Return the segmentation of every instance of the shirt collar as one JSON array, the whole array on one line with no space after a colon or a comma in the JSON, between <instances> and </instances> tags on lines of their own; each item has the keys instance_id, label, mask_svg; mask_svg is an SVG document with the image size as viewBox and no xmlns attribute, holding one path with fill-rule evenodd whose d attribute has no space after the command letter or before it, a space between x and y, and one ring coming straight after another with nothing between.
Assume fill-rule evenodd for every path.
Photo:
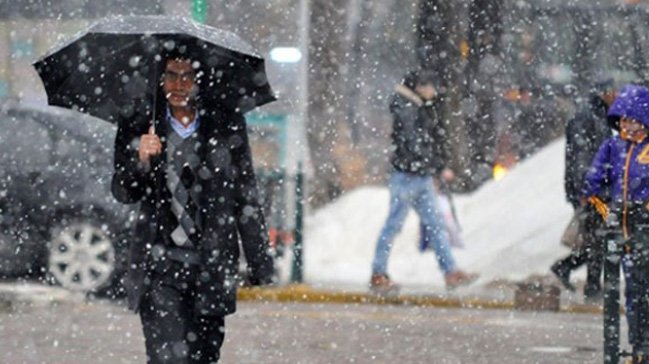
<instances>
[{"instance_id":1,"label":"shirt collar","mask_svg":"<svg viewBox=\"0 0 649 364\"><path fill-rule=\"evenodd\" d=\"M176 119L173 115L168 105L167 107L166 118L169 123L177 134L183 139L185 139L192 135L198 128L200 124L200 119L197 111L195 114L194 121L193 119L186 128L178 119Z\"/></svg>"}]
</instances>

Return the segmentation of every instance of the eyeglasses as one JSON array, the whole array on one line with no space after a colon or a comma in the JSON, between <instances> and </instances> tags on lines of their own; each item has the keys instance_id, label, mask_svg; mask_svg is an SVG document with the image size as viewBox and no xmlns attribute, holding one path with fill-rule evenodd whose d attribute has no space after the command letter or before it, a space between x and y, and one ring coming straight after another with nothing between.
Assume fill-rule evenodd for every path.
<instances>
[{"instance_id":1,"label":"eyeglasses","mask_svg":"<svg viewBox=\"0 0 649 364\"><path fill-rule=\"evenodd\" d=\"M195 78L195 73L193 72L186 72L180 73L168 70L166 70L163 75L165 81L173 82L177 82L179 81L183 83L193 82Z\"/></svg>"}]
</instances>

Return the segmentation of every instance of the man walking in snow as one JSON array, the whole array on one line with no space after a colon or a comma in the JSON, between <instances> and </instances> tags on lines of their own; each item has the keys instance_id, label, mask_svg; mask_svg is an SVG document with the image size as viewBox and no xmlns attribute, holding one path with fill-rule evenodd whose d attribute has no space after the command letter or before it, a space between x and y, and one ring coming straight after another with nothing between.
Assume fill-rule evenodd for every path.
<instances>
[{"instance_id":1,"label":"man walking in snow","mask_svg":"<svg viewBox=\"0 0 649 364\"><path fill-rule=\"evenodd\" d=\"M240 113L228 110L220 105L202 105L197 96L202 74L199 62L191 60L187 55L172 50L163 63L162 87L158 91L156 110L157 120L151 120L150 102L144 101L133 108L127 107L123 109L115 144L115 171L112 183L112 193L122 203L140 203L140 211L129 246L129 269L125 284L131 309L139 312L144 333L148 363L218 363L225 333L224 318L235 311L240 238L249 268L251 284L270 283L273 270L273 262L268 252L267 233L258 196L244 119Z\"/></svg>"},{"instance_id":2,"label":"man walking in snow","mask_svg":"<svg viewBox=\"0 0 649 364\"><path fill-rule=\"evenodd\" d=\"M601 199L607 200L608 196L602 195L592 199L593 203L580 207L580 194L584 178L597 151L602 142L612 136L612 131L607 121L607 110L616 97L613 78L605 78L595 83L588 102L568 123L566 127L565 174L564 176L566 199L570 202L579 218L579 230L583 243L575 247L569 255L553 264L551 270L568 290L575 290L574 286L570 282L570 272L587 263L587 280L584 289L584 296L587 301L599 302L602 296L601 279L603 260L603 237L597 236L596 231L604 227L604 220L597 210L596 206L603 206Z\"/></svg>"},{"instance_id":3,"label":"man walking in snow","mask_svg":"<svg viewBox=\"0 0 649 364\"><path fill-rule=\"evenodd\" d=\"M389 183L390 193L390 211L377 243L372 268L370 287L375 292L384 293L397 291L398 287L387 275L387 263L395 236L401 229L410 206L414 208L425 228L424 231L435 252L440 268L444 274L446 286L452 288L471 283L477 278L476 274L466 273L458 268L451 253L449 241L438 206L433 180L434 175L450 181L454 173L443 165L444 160L440 153L443 135L441 107L443 101L438 90L441 84L433 72L425 70L409 73L397 88L390 104L390 110L394 119L392 137L395 150L391 160L393 169Z\"/></svg>"}]
</instances>

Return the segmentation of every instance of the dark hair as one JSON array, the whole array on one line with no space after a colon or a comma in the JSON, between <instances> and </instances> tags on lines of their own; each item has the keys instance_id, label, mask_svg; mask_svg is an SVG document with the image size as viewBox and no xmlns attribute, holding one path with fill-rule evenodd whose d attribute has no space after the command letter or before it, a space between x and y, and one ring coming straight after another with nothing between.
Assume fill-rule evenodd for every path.
<instances>
[{"instance_id":1,"label":"dark hair","mask_svg":"<svg viewBox=\"0 0 649 364\"><path fill-rule=\"evenodd\" d=\"M161 55L164 63L171 59L183 59L192 60L191 54L188 45L171 39L166 40L162 39L160 43L162 50Z\"/></svg>"},{"instance_id":2,"label":"dark hair","mask_svg":"<svg viewBox=\"0 0 649 364\"><path fill-rule=\"evenodd\" d=\"M436 86L440 86L441 82L441 81L437 73L431 70L430 70L425 69L418 72L417 73L417 84L420 85L428 84L432 84Z\"/></svg>"},{"instance_id":3,"label":"dark hair","mask_svg":"<svg viewBox=\"0 0 649 364\"><path fill-rule=\"evenodd\" d=\"M615 82L613 78L604 76L595 79L591 86L591 92L598 94L601 94L615 90Z\"/></svg>"},{"instance_id":4,"label":"dark hair","mask_svg":"<svg viewBox=\"0 0 649 364\"><path fill-rule=\"evenodd\" d=\"M418 69L420 70L411 71L406 74L403 79L402 84L411 89L413 89L419 85L431 84L437 87L441 86L441 80L439 76L435 71L428 69Z\"/></svg>"},{"instance_id":5,"label":"dark hair","mask_svg":"<svg viewBox=\"0 0 649 364\"><path fill-rule=\"evenodd\" d=\"M200 79L202 75L202 66L199 61L198 66L195 64L196 59L193 53L191 52L188 44L179 42L174 40L161 40L160 42L162 49L159 70L159 77L162 77L166 69L168 62L172 60L185 61L190 63L196 77L197 83L200 83Z\"/></svg>"}]
</instances>

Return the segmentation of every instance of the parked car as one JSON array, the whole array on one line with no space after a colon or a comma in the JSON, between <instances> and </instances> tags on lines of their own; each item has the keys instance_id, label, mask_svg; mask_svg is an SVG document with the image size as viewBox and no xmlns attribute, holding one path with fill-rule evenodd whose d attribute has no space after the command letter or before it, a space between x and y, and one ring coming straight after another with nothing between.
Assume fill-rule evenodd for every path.
<instances>
[{"instance_id":1,"label":"parked car","mask_svg":"<svg viewBox=\"0 0 649 364\"><path fill-rule=\"evenodd\" d=\"M126 271L127 244L138 205L123 205L115 200L110 191L113 168L113 149L116 127L108 122L65 109L51 107L39 108L7 104L0 107L0 278L11 278L29 276L53 282L73 291L120 295L123 291L120 281ZM281 195L283 178L260 173L259 183L269 226L270 242L277 255L282 255L284 246L292 236L282 230L286 201ZM245 280L245 265L241 265L241 280Z\"/></svg>"},{"instance_id":2,"label":"parked car","mask_svg":"<svg viewBox=\"0 0 649 364\"><path fill-rule=\"evenodd\" d=\"M56 108L36 108L5 104L0 111L0 277L32 276L47 279L73 291L94 292L113 289L125 271L125 238L131 226L132 207L120 204L110 194L110 185L113 168L113 145L116 128L107 122L67 110Z\"/></svg>"}]
</instances>

